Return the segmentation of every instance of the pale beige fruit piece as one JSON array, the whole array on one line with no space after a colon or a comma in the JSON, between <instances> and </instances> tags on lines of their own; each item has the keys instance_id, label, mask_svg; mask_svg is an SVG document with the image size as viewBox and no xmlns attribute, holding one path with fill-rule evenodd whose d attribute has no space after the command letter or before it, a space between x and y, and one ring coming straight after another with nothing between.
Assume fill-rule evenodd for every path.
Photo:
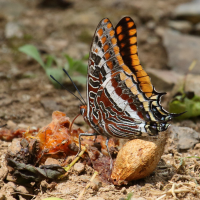
<instances>
[{"instance_id":1,"label":"pale beige fruit piece","mask_svg":"<svg viewBox=\"0 0 200 200\"><path fill-rule=\"evenodd\" d=\"M160 135L156 138L138 139L136 139L129 141L122 147L117 156L111 176L113 180L114 184L120 185L121 184L125 181L130 181L140 179L145 177L149 175L153 172L157 165L164 151L164 147L166 142L166 132L165 132L158 134Z\"/></svg>"}]
</instances>

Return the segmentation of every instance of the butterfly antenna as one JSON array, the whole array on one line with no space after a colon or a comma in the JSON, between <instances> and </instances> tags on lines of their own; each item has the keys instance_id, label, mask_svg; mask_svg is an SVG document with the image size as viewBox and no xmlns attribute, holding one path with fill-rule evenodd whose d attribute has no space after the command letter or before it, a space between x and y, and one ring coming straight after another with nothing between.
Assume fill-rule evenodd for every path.
<instances>
[{"instance_id":1,"label":"butterfly antenna","mask_svg":"<svg viewBox=\"0 0 200 200\"><path fill-rule=\"evenodd\" d=\"M75 84L66 70L63 68L63 70L67 75L73 84L80 96L85 103L86 104L87 104L83 98L80 92Z\"/></svg>"},{"instance_id":2,"label":"butterfly antenna","mask_svg":"<svg viewBox=\"0 0 200 200\"><path fill-rule=\"evenodd\" d=\"M78 100L79 98L79 102L80 101L82 105L84 104L81 99L74 94L70 91L63 85L59 82L51 75L49 76L55 81L66 90L71 94L77 98Z\"/></svg>"}]
</instances>

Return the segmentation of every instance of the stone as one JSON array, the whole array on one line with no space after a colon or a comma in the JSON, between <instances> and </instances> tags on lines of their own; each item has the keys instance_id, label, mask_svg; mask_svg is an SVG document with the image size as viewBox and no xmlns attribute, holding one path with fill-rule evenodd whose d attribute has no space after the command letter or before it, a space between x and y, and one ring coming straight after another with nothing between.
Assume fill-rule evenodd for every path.
<instances>
[{"instance_id":1,"label":"stone","mask_svg":"<svg viewBox=\"0 0 200 200\"><path fill-rule=\"evenodd\" d=\"M195 145L194 149L196 150L200 150L200 143L199 143Z\"/></svg>"},{"instance_id":2,"label":"stone","mask_svg":"<svg viewBox=\"0 0 200 200\"><path fill-rule=\"evenodd\" d=\"M85 165L81 163L75 163L74 168L74 170L80 174L81 173L85 170Z\"/></svg>"},{"instance_id":3,"label":"stone","mask_svg":"<svg viewBox=\"0 0 200 200\"><path fill-rule=\"evenodd\" d=\"M10 129L15 129L17 126L18 125L11 120L8 120L6 124L7 124L7 128Z\"/></svg>"},{"instance_id":4,"label":"stone","mask_svg":"<svg viewBox=\"0 0 200 200\"><path fill-rule=\"evenodd\" d=\"M169 129L170 137L173 140L177 146L178 151L187 150L191 148L194 148L195 144L196 144L200 142L200 133L197 132L191 128L185 127L179 127L171 125Z\"/></svg>"},{"instance_id":5,"label":"stone","mask_svg":"<svg viewBox=\"0 0 200 200\"><path fill-rule=\"evenodd\" d=\"M126 194L127 194L127 191L125 187L124 186L121 190L121 193Z\"/></svg>"},{"instance_id":6,"label":"stone","mask_svg":"<svg viewBox=\"0 0 200 200\"><path fill-rule=\"evenodd\" d=\"M168 26L173 29L174 29L183 33L189 33L192 29L193 28L192 23L191 23L187 21L180 21L176 20L178 21L172 21L172 20L168 22Z\"/></svg>"},{"instance_id":7,"label":"stone","mask_svg":"<svg viewBox=\"0 0 200 200\"><path fill-rule=\"evenodd\" d=\"M170 91L177 82L179 82L180 79L184 77L183 76L171 70L164 70L149 68L147 68L146 71L150 77L153 85L155 86L156 90L161 92L164 91Z\"/></svg>"},{"instance_id":8,"label":"stone","mask_svg":"<svg viewBox=\"0 0 200 200\"><path fill-rule=\"evenodd\" d=\"M0 194L0 200L5 200L6 199L5 194L4 195L1 191Z\"/></svg>"},{"instance_id":9,"label":"stone","mask_svg":"<svg viewBox=\"0 0 200 200\"><path fill-rule=\"evenodd\" d=\"M187 76L185 87L185 91L193 91L195 94L196 95L200 96L200 86L199 88L200 84L200 75L196 75L190 74Z\"/></svg>"},{"instance_id":10,"label":"stone","mask_svg":"<svg viewBox=\"0 0 200 200\"><path fill-rule=\"evenodd\" d=\"M23 36L23 32L22 34L21 28L19 24L15 22L8 22L5 27L5 36L7 39L15 37L20 38L24 37Z\"/></svg>"},{"instance_id":11,"label":"stone","mask_svg":"<svg viewBox=\"0 0 200 200\"><path fill-rule=\"evenodd\" d=\"M44 164L47 165L51 165L55 164L60 165L60 162L57 160L53 158L47 158Z\"/></svg>"},{"instance_id":12,"label":"stone","mask_svg":"<svg viewBox=\"0 0 200 200\"><path fill-rule=\"evenodd\" d=\"M95 179L91 182L90 186L93 190L97 191L101 186L102 188L102 182L97 178L93 178Z\"/></svg>"},{"instance_id":13,"label":"stone","mask_svg":"<svg viewBox=\"0 0 200 200\"><path fill-rule=\"evenodd\" d=\"M13 182L9 182L3 186L6 190L6 192L10 192L11 193L15 192L16 186Z\"/></svg>"},{"instance_id":14,"label":"stone","mask_svg":"<svg viewBox=\"0 0 200 200\"><path fill-rule=\"evenodd\" d=\"M8 147L8 153L11 155L17 155L20 151L21 150L20 139L18 138L14 138L12 141L11 145Z\"/></svg>"},{"instance_id":15,"label":"stone","mask_svg":"<svg viewBox=\"0 0 200 200\"><path fill-rule=\"evenodd\" d=\"M178 6L177 7L174 12L175 13L173 13L175 17L181 19L179 18L184 19L185 19L192 22L192 23L196 23L200 22L200 0L193 0L193 1L186 3L184 3Z\"/></svg>"},{"instance_id":16,"label":"stone","mask_svg":"<svg viewBox=\"0 0 200 200\"><path fill-rule=\"evenodd\" d=\"M17 196L19 197L19 200L27 200L21 195Z\"/></svg>"},{"instance_id":17,"label":"stone","mask_svg":"<svg viewBox=\"0 0 200 200\"><path fill-rule=\"evenodd\" d=\"M0 170L0 180L3 180L6 176L8 172L8 168L6 167L1 167Z\"/></svg>"},{"instance_id":18,"label":"stone","mask_svg":"<svg viewBox=\"0 0 200 200\"><path fill-rule=\"evenodd\" d=\"M23 194L29 194L29 191L25 188L27 187L22 186L18 186L16 189L16 191L17 191Z\"/></svg>"},{"instance_id":19,"label":"stone","mask_svg":"<svg viewBox=\"0 0 200 200\"><path fill-rule=\"evenodd\" d=\"M199 88L200 82L200 75L188 74L185 80L184 79L183 78L178 81L175 85L173 89L171 95L172 93L172 96L176 94L180 89L181 88L183 87L184 81L185 81L185 90L186 92L191 91L192 91L196 94L194 95L200 96L200 86Z\"/></svg>"},{"instance_id":20,"label":"stone","mask_svg":"<svg viewBox=\"0 0 200 200\"><path fill-rule=\"evenodd\" d=\"M176 31L173 31L169 29L166 29L163 33L163 43L166 49L168 56L168 66L172 68L177 73L185 75L188 71L190 64L191 66L192 61L196 60L198 64L199 62L200 64L200 56L199 58L200 52L200 47L199 49L200 43L200 38L195 36L185 35L180 33ZM195 67L190 73L198 75L199 73L200 75L200 67Z\"/></svg>"}]
</instances>

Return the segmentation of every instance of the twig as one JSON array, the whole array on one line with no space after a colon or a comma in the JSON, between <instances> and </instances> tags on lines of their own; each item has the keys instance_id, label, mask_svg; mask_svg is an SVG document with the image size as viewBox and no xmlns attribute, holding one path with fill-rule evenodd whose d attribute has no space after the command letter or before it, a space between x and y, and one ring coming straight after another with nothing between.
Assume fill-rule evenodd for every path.
<instances>
[{"instance_id":1,"label":"twig","mask_svg":"<svg viewBox=\"0 0 200 200\"><path fill-rule=\"evenodd\" d=\"M66 167L64 167L65 171L67 172L79 159L84 153L86 150L86 146L88 145L84 146L82 150L74 160Z\"/></svg>"},{"instance_id":2,"label":"twig","mask_svg":"<svg viewBox=\"0 0 200 200\"><path fill-rule=\"evenodd\" d=\"M86 151L87 143L83 148L82 150L78 155L67 167L63 167L63 169L67 172L63 175L62 175L57 179L61 179L65 177L67 177L65 176L69 173L68 172L71 168L79 159L84 153Z\"/></svg>"},{"instance_id":3,"label":"twig","mask_svg":"<svg viewBox=\"0 0 200 200\"><path fill-rule=\"evenodd\" d=\"M77 200L80 200L85 192L89 187L91 183L94 179L98 173L96 170L93 175L90 180L90 181L86 186L81 192L79 195L79 196Z\"/></svg>"},{"instance_id":4,"label":"twig","mask_svg":"<svg viewBox=\"0 0 200 200\"><path fill-rule=\"evenodd\" d=\"M176 199L175 188L175 183L173 183L171 190L171 192L174 198Z\"/></svg>"},{"instance_id":5,"label":"twig","mask_svg":"<svg viewBox=\"0 0 200 200\"><path fill-rule=\"evenodd\" d=\"M160 200L166 196L166 194L163 195L156 199L156 200Z\"/></svg>"}]
</instances>

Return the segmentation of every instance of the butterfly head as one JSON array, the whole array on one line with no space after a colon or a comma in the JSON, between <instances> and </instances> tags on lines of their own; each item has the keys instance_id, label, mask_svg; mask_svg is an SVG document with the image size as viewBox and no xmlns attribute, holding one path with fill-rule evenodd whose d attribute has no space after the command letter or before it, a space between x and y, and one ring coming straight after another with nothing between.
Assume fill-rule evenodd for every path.
<instances>
[{"instance_id":1,"label":"butterfly head","mask_svg":"<svg viewBox=\"0 0 200 200\"><path fill-rule=\"evenodd\" d=\"M87 105L81 105L80 107L80 111L81 115L85 118L83 119L87 118Z\"/></svg>"}]
</instances>

